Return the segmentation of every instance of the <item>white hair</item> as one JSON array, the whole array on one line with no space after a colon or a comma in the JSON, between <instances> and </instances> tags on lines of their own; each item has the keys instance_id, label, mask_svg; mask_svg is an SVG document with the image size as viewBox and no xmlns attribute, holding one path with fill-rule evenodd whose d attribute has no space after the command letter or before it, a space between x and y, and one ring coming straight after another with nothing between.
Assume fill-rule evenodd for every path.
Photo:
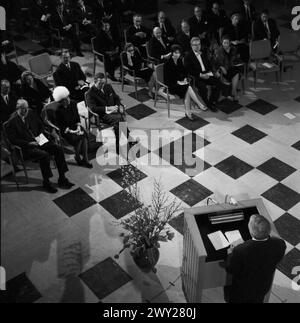
<instances>
[{"instance_id":1,"label":"white hair","mask_svg":"<svg viewBox=\"0 0 300 323\"><path fill-rule=\"evenodd\" d=\"M64 99L68 98L70 94L69 90L65 87L61 86L59 86L55 88L53 92L53 97L55 102L59 102Z\"/></svg>"}]
</instances>

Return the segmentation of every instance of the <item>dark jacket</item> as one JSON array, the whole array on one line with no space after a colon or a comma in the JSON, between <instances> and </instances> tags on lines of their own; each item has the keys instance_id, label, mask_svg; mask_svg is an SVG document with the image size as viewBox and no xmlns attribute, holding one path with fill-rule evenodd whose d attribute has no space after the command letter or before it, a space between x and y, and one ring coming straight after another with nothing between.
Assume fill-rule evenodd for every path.
<instances>
[{"instance_id":1,"label":"dark jacket","mask_svg":"<svg viewBox=\"0 0 300 323\"><path fill-rule=\"evenodd\" d=\"M183 52L187 52L191 50L191 46L190 42L192 38L192 34L190 32L190 36L186 35L183 31L181 31L177 34L176 38L178 43L182 48Z\"/></svg>"},{"instance_id":2,"label":"dark jacket","mask_svg":"<svg viewBox=\"0 0 300 323\"><path fill-rule=\"evenodd\" d=\"M105 84L103 89L104 93L100 90L99 90L94 86L92 86L86 94L87 104L92 111L95 111L95 107L100 117L100 118L107 114L106 113L105 107L109 106L120 105L120 99L118 95L116 94L111 85L107 84Z\"/></svg>"},{"instance_id":3,"label":"dark jacket","mask_svg":"<svg viewBox=\"0 0 300 323\"><path fill-rule=\"evenodd\" d=\"M12 92L10 92L9 95L9 100L8 104L5 102L1 94L0 97L0 119L1 123L3 123L7 121L10 117L13 112L15 112L16 108L16 104L18 99L17 95Z\"/></svg>"},{"instance_id":4,"label":"dark jacket","mask_svg":"<svg viewBox=\"0 0 300 323\"><path fill-rule=\"evenodd\" d=\"M78 85L78 81L81 80L86 81L86 77L82 70L80 66L77 62L70 62L71 70L68 69L65 64L61 63L57 68L57 69L54 74L54 78L56 86L65 86L72 93Z\"/></svg>"},{"instance_id":5,"label":"dark jacket","mask_svg":"<svg viewBox=\"0 0 300 323\"><path fill-rule=\"evenodd\" d=\"M228 256L226 267L228 272L233 275L233 281L229 297L231 302L262 302L265 296L271 288L272 282L276 267L283 257L285 253L286 245L284 241L273 237L264 242L249 240L233 249L232 254Z\"/></svg>"},{"instance_id":6,"label":"dark jacket","mask_svg":"<svg viewBox=\"0 0 300 323\"><path fill-rule=\"evenodd\" d=\"M175 37L175 30L172 24L168 18L167 17L164 24L165 26L165 28L161 28L163 37L167 37L165 38L171 37ZM158 21L154 24L153 29L156 27L160 27L160 25Z\"/></svg>"},{"instance_id":7,"label":"dark jacket","mask_svg":"<svg viewBox=\"0 0 300 323\"><path fill-rule=\"evenodd\" d=\"M223 67L228 71L231 68L235 65L239 63L241 63L241 61L238 56L236 47L232 46L231 45L230 50L228 54L224 49L223 46L221 46L216 50L214 63L215 65L215 69L217 69L222 66Z\"/></svg>"},{"instance_id":8,"label":"dark jacket","mask_svg":"<svg viewBox=\"0 0 300 323\"><path fill-rule=\"evenodd\" d=\"M69 106L68 108L64 108L64 107L60 105L57 109L56 114L56 120L62 134L64 134L66 129L68 128L72 130L76 130L77 126L80 122L80 117L79 115L76 101L71 101Z\"/></svg>"},{"instance_id":9,"label":"dark jacket","mask_svg":"<svg viewBox=\"0 0 300 323\"><path fill-rule=\"evenodd\" d=\"M208 32L209 30L209 20L205 13L199 22L195 15L194 16L188 19L192 36L199 37L199 35L205 32Z\"/></svg>"},{"instance_id":10,"label":"dark jacket","mask_svg":"<svg viewBox=\"0 0 300 323\"><path fill-rule=\"evenodd\" d=\"M56 8L52 11L50 19L51 25L51 26L62 31L63 31L63 27L68 26L66 25L72 24L72 29L70 29L70 31L75 32L73 24L74 22L74 18L72 15L71 11L68 10L70 9L64 9L62 14L62 18L59 14L57 9Z\"/></svg>"},{"instance_id":11,"label":"dark jacket","mask_svg":"<svg viewBox=\"0 0 300 323\"><path fill-rule=\"evenodd\" d=\"M139 52L137 51L139 50L135 50L134 54L131 59L132 59L133 66L129 65L128 60L127 53L125 52L122 53L122 59L124 66L132 70L138 71L143 68L143 65L144 61Z\"/></svg>"},{"instance_id":12,"label":"dark jacket","mask_svg":"<svg viewBox=\"0 0 300 323\"><path fill-rule=\"evenodd\" d=\"M170 53L170 48L167 39L163 38L162 38L165 45L165 48L162 44L156 37L152 37L149 42L149 55L161 61L162 61L161 56Z\"/></svg>"},{"instance_id":13,"label":"dark jacket","mask_svg":"<svg viewBox=\"0 0 300 323\"><path fill-rule=\"evenodd\" d=\"M127 37L127 42L129 42L133 44L134 46L139 47L145 44L150 38L150 31L145 27L143 26L142 25L140 30L136 29L137 28L133 25L131 25L128 29L126 33ZM143 32L147 34L146 38L141 38L134 35L137 33L139 32Z\"/></svg>"},{"instance_id":14,"label":"dark jacket","mask_svg":"<svg viewBox=\"0 0 300 323\"><path fill-rule=\"evenodd\" d=\"M177 60L177 66L174 61L171 57L164 65L164 80L165 84L172 88L176 87L178 85L176 81L182 81L187 77L187 73L185 67L184 67L182 59Z\"/></svg>"},{"instance_id":15,"label":"dark jacket","mask_svg":"<svg viewBox=\"0 0 300 323\"><path fill-rule=\"evenodd\" d=\"M112 38L110 38L106 32L102 29L101 29L97 35L95 41L95 50L102 54L105 54L106 51L114 51L119 45L119 40L117 36L111 31L111 34Z\"/></svg>"},{"instance_id":16,"label":"dark jacket","mask_svg":"<svg viewBox=\"0 0 300 323\"><path fill-rule=\"evenodd\" d=\"M244 5L245 4L242 4L239 11L241 15L242 20L248 24L251 24L256 18L256 10L254 6L250 4L249 9L250 7L250 17L247 15L246 8Z\"/></svg>"},{"instance_id":17,"label":"dark jacket","mask_svg":"<svg viewBox=\"0 0 300 323\"><path fill-rule=\"evenodd\" d=\"M41 2L37 1L39 0L33 0L30 7L32 17L37 20L40 21L42 16L50 13L49 2L48 0L41 0Z\"/></svg>"},{"instance_id":18,"label":"dark jacket","mask_svg":"<svg viewBox=\"0 0 300 323\"><path fill-rule=\"evenodd\" d=\"M268 39L268 35L264 25L261 19L259 19L253 23L253 40L259 40ZM270 18L268 21L268 23L271 35L271 37L270 39L273 47L280 34L275 20Z\"/></svg>"},{"instance_id":19,"label":"dark jacket","mask_svg":"<svg viewBox=\"0 0 300 323\"><path fill-rule=\"evenodd\" d=\"M231 24L225 27L224 32L223 30L223 35L227 35L229 36L231 41L242 40L248 41L248 32L245 24L241 23L240 23L235 27Z\"/></svg>"},{"instance_id":20,"label":"dark jacket","mask_svg":"<svg viewBox=\"0 0 300 323\"><path fill-rule=\"evenodd\" d=\"M18 65L11 61L10 62L7 58L7 64L4 65L0 59L0 79L6 79L12 84L19 80L23 71Z\"/></svg>"},{"instance_id":21,"label":"dark jacket","mask_svg":"<svg viewBox=\"0 0 300 323\"><path fill-rule=\"evenodd\" d=\"M82 7L76 6L73 11L72 13L74 18L74 21L80 25L81 25L84 20L89 20L93 22L94 21L94 17L93 12L91 8L87 6L85 6L85 12L80 8Z\"/></svg>"},{"instance_id":22,"label":"dark jacket","mask_svg":"<svg viewBox=\"0 0 300 323\"><path fill-rule=\"evenodd\" d=\"M12 115L8 121L7 127L6 132L7 130L7 136L11 143L21 147L24 153L31 148L28 143L35 141L35 137L39 136L42 132L46 136L46 132L43 124L40 118L36 115L37 114L30 109L26 118L26 123L23 122L21 118L15 111Z\"/></svg>"},{"instance_id":23,"label":"dark jacket","mask_svg":"<svg viewBox=\"0 0 300 323\"><path fill-rule=\"evenodd\" d=\"M189 74L193 76L198 81L200 77L200 73L206 73L212 71L212 66L206 54L202 53L201 55L205 70L202 70L201 65L193 51L191 51L185 56L184 61L184 65L188 73Z\"/></svg>"}]
</instances>

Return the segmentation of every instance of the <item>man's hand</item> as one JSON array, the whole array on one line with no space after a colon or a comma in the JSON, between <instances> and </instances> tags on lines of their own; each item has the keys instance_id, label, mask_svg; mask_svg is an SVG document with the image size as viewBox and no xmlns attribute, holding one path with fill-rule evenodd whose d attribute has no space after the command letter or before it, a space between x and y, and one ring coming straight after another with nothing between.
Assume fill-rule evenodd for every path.
<instances>
[{"instance_id":1,"label":"man's hand","mask_svg":"<svg viewBox=\"0 0 300 323\"><path fill-rule=\"evenodd\" d=\"M146 36L147 35L143 32L138 32L134 35L141 38L145 38Z\"/></svg>"},{"instance_id":2,"label":"man's hand","mask_svg":"<svg viewBox=\"0 0 300 323\"><path fill-rule=\"evenodd\" d=\"M62 28L65 29L67 31L69 31L72 27L72 25L70 24Z\"/></svg>"},{"instance_id":3,"label":"man's hand","mask_svg":"<svg viewBox=\"0 0 300 323\"><path fill-rule=\"evenodd\" d=\"M31 142L29 144L30 147L37 147L38 145L39 144L35 141Z\"/></svg>"},{"instance_id":4,"label":"man's hand","mask_svg":"<svg viewBox=\"0 0 300 323\"><path fill-rule=\"evenodd\" d=\"M200 78L207 80L208 80L210 76L208 74L204 74L200 73Z\"/></svg>"},{"instance_id":5,"label":"man's hand","mask_svg":"<svg viewBox=\"0 0 300 323\"><path fill-rule=\"evenodd\" d=\"M232 41L231 43L235 46L239 44L239 42L237 41Z\"/></svg>"},{"instance_id":6,"label":"man's hand","mask_svg":"<svg viewBox=\"0 0 300 323\"><path fill-rule=\"evenodd\" d=\"M2 43L3 46L7 45L8 43L9 45L9 40L4 40Z\"/></svg>"},{"instance_id":7,"label":"man's hand","mask_svg":"<svg viewBox=\"0 0 300 323\"><path fill-rule=\"evenodd\" d=\"M165 59L169 59L171 57L172 53L171 52L165 55L163 55L164 60Z\"/></svg>"},{"instance_id":8,"label":"man's hand","mask_svg":"<svg viewBox=\"0 0 300 323\"><path fill-rule=\"evenodd\" d=\"M79 86L84 86L85 85L85 81L81 80L78 81Z\"/></svg>"}]
</instances>

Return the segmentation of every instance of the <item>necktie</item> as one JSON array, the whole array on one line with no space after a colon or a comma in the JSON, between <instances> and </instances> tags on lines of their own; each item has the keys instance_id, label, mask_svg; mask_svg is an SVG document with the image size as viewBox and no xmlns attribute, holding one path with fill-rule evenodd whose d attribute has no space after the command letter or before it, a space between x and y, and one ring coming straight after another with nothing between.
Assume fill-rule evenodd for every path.
<instances>
[{"instance_id":1,"label":"necktie","mask_svg":"<svg viewBox=\"0 0 300 323\"><path fill-rule=\"evenodd\" d=\"M159 40L163 47L166 49L166 47L165 43L164 43L162 38Z\"/></svg>"},{"instance_id":2,"label":"necktie","mask_svg":"<svg viewBox=\"0 0 300 323\"><path fill-rule=\"evenodd\" d=\"M271 35L269 27L268 22L264 22L266 23L264 24L265 26L265 28L267 35L268 38L269 40Z\"/></svg>"}]
</instances>

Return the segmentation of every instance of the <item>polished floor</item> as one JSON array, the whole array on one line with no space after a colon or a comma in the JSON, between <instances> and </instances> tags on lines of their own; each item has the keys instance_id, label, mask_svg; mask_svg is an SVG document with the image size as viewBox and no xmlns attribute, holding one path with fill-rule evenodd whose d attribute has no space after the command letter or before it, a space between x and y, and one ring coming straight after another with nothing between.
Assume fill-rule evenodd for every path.
<instances>
[{"instance_id":1,"label":"polished floor","mask_svg":"<svg viewBox=\"0 0 300 323\"><path fill-rule=\"evenodd\" d=\"M255 90L251 74L246 84L246 93L242 95L239 104L234 105L226 100L220 103L220 112L195 112L197 119L194 123L185 118L182 103L172 104L171 117L167 115L166 103L162 100L154 108L154 102L145 96L144 90L140 89L138 100L134 97L133 86L126 86L123 94L119 83L112 84L128 108L128 124L134 135L140 138L140 146L147 147L133 163L144 201L150 201L154 179L160 179L169 197L182 203L182 209L176 218L169 223L176 236L172 241L161 244L157 273L146 274L139 270L128 251L121 253L118 259L114 257L122 248L120 221L134 212L133 205L129 202L121 175L126 166L101 165L99 157L100 153L91 155L94 167L91 171L76 166L72 155L67 155L70 168L68 176L77 185L70 191L59 190L54 196L41 191L40 173L34 164L29 170L30 183L25 185L23 172L16 174L22 183L18 191L11 175L2 179L1 188L1 262L7 273L7 292L0 292L0 302L114 302L125 303L129 302L168 303L186 302L181 286L182 238L183 223L182 214L186 208L204 205L209 196L222 203L228 193L238 200L257 198L262 199L280 235L287 243L286 256L277 268L270 301L276 303L300 303L299 286L293 281L298 273L294 270L300 263L300 123L300 63L295 63L293 69L286 72L281 83L276 85L273 75L261 76ZM189 137L192 141L193 156L197 158L199 167L192 171L187 164L179 166L173 161L177 158L174 144L183 137ZM172 19L188 15L195 1L162 1L161 6L170 13ZM282 3L267 1L272 6L283 36L288 33L290 15ZM163 137L171 136L169 142L147 145L151 130L168 130ZM20 61L27 65L28 58L40 49L23 39L19 45L24 51ZM204 292L204 302L224 302L222 289L211 289ZM86 70L91 68L92 57L88 51L83 58L75 58ZM161 145L170 145L169 158L162 154ZM159 161L158 165L148 162L152 159ZM6 166L2 164L2 172L6 171ZM150 14L148 22L154 18ZM99 63L97 70L103 69ZM52 59L57 62L57 56Z\"/></svg>"}]
</instances>

